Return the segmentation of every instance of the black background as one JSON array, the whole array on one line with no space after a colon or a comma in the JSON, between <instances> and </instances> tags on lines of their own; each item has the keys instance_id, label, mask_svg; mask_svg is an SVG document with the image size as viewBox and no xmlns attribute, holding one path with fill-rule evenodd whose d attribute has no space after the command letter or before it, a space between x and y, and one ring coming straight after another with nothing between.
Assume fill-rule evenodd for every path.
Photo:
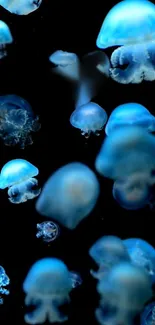
<instances>
[{"instance_id":1,"label":"black background","mask_svg":"<svg viewBox=\"0 0 155 325\"><path fill-rule=\"evenodd\" d=\"M34 112L40 116L41 130L33 135L34 143L23 150L4 146L3 142L0 143L0 169L9 160L17 158L24 158L37 166L40 172L38 178L41 188L47 179L56 169L65 164L74 161L79 161L84 163L94 170L94 161L104 137L104 130L99 137L92 136L87 142L77 129L72 128L69 122L70 115L74 109L74 103L71 96L71 89L64 81L52 74L49 59L50 54L59 49L70 52L75 52L81 59L83 55L96 49L96 39L103 20L107 13L116 2L110 0L106 1L96 1L85 3L73 2L69 4L64 1L55 3L51 0L43 0L42 4L37 11L27 16L17 16L10 13L0 6L0 19L5 21L9 26L14 39L13 45L9 47L8 57L0 61L0 95L15 94L25 98L32 106ZM8 200L7 191L0 191L0 263L5 269L10 279L10 295L4 298L4 303L0 308L0 324L24 324L24 294L22 290L22 283L31 265L38 259L48 256L54 256L62 259L67 265L69 269L79 271L84 283L72 293L72 300L69 310L70 315L68 323L73 325L96 323L94 316L94 310L98 302L98 297L95 291L96 283L89 274L89 270L94 265L88 254L88 249L99 237L109 234L118 236L124 239L130 237L140 237L155 246L154 231L154 213L147 208L139 211L127 211L119 207L113 199L111 194L112 182L97 175L101 185L101 191L98 203L91 215L87 218L72 232L61 228L60 236L49 246L36 238L36 224L45 220L35 210L35 200L31 200L26 203L17 205L11 204ZM139 102L155 114L155 82L144 82L139 85L120 85L109 78L94 101L102 106L109 115L116 106L128 102ZM110 55L111 50L105 52Z\"/></svg>"}]
</instances>

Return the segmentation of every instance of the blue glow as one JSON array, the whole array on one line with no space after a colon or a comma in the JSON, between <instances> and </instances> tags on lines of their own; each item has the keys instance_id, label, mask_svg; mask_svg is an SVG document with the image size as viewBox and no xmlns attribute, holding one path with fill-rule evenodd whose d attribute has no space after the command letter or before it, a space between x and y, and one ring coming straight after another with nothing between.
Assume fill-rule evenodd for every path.
<instances>
[{"instance_id":1,"label":"blue glow","mask_svg":"<svg viewBox=\"0 0 155 325\"><path fill-rule=\"evenodd\" d=\"M93 102L89 102L88 104L83 105L79 107L71 114L70 121L71 125L76 128L80 129L82 133L85 137L89 137L91 132L96 134L100 134L98 132L102 130L107 120L107 114L105 110L100 106L97 104Z\"/></svg>"},{"instance_id":2,"label":"blue glow","mask_svg":"<svg viewBox=\"0 0 155 325\"><path fill-rule=\"evenodd\" d=\"M126 103L116 107L112 112L109 118L105 128L105 133L108 135L114 130L123 126L129 126L131 125L140 126L146 129L150 132L151 132L155 131L155 118L143 105L136 103Z\"/></svg>"},{"instance_id":3,"label":"blue glow","mask_svg":"<svg viewBox=\"0 0 155 325\"><path fill-rule=\"evenodd\" d=\"M26 294L25 302L26 306L32 305L36 306L35 310L31 313L27 313L24 318L26 323L31 324L37 324L43 323L47 320L51 323L68 321L68 317L59 311L59 307L64 304L70 302L69 294L72 289L72 283L71 279L70 274L66 266L62 261L55 258L43 258L32 265L24 281L23 285L23 289Z\"/></svg>"},{"instance_id":4,"label":"blue glow","mask_svg":"<svg viewBox=\"0 0 155 325\"><path fill-rule=\"evenodd\" d=\"M1 20L0 21L0 59L1 59L6 56L7 56L7 52L6 45L11 44L13 41L13 39L10 29L6 23Z\"/></svg>"},{"instance_id":5,"label":"blue glow","mask_svg":"<svg viewBox=\"0 0 155 325\"><path fill-rule=\"evenodd\" d=\"M97 201L99 194L100 189L98 181L96 176L92 170L85 165L81 163L76 162L74 163L70 163L60 168L53 174L52 174L43 187L42 192L36 204L36 209L40 214L53 219L65 227L73 229L79 224L81 220L88 216L93 209Z\"/></svg>"},{"instance_id":6,"label":"blue glow","mask_svg":"<svg viewBox=\"0 0 155 325\"><path fill-rule=\"evenodd\" d=\"M60 230L59 226L55 223L52 221L47 221L43 222L39 224L37 224L37 229L38 231L36 235L37 238L42 238L44 242L45 242L49 243L53 241L59 236Z\"/></svg>"},{"instance_id":7,"label":"blue glow","mask_svg":"<svg viewBox=\"0 0 155 325\"><path fill-rule=\"evenodd\" d=\"M127 249L133 263L138 266L143 268L146 271L150 278L153 284L154 282L155 284L155 250L147 241L137 238L128 238L130 239L123 240L123 242Z\"/></svg>"},{"instance_id":8,"label":"blue glow","mask_svg":"<svg viewBox=\"0 0 155 325\"><path fill-rule=\"evenodd\" d=\"M72 283L72 288L74 289L80 286L82 283L83 282L80 274L74 271L70 271L70 275Z\"/></svg>"},{"instance_id":9,"label":"blue glow","mask_svg":"<svg viewBox=\"0 0 155 325\"><path fill-rule=\"evenodd\" d=\"M0 0L0 5L4 7L5 9L14 14L21 15L27 15L31 13L39 8L42 2L42 0Z\"/></svg>"},{"instance_id":10,"label":"blue glow","mask_svg":"<svg viewBox=\"0 0 155 325\"><path fill-rule=\"evenodd\" d=\"M155 321L155 302L151 302L153 303L148 304L144 309L140 316L140 325L153 325Z\"/></svg>"},{"instance_id":11,"label":"blue glow","mask_svg":"<svg viewBox=\"0 0 155 325\"><path fill-rule=\"evenodd\" d=\"M110 70L111 77L116 81L124 84L131 83L139 83L143 80L147 80L150 81L155 80L155 42L154 44L155 36L155 5L149 1L133 0L128 1L122 1L115 5L109 12L105 18L96 41L97 47L104 49L113 46L121 46L112 53L111 60L112 67ZM126 64L128 65L126 69L120 67Z\"/></svg>"},{"instance_id":12,"label":"blue glow","mask_svg":"<svg viewBox=\"0 0 155 325\"><path fill-rule=\"evenodd\" d=\"M4 287L7 286L10 284L10 280L5 271L3 267L1 265L0 267L0 304L3 304L3 300L2 295L9 295L10 291Z\"/></svg>"}]
</instances>

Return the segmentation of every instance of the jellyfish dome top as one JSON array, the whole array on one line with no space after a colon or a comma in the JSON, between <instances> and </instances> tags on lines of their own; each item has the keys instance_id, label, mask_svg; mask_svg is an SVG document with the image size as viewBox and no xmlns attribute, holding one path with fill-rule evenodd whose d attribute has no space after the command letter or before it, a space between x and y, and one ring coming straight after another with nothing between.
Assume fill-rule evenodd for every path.
<instances>
[{"instance_id":1,"label":"jellyfish dome top","mask_svg":"<svg viewBox=\"0 0 155 325\"><path fill-rule=\"evenodd\" d=\"M96 41L97 47L103 49L114 46L121 46L112 53L111 60L112 67L110 71L111 73L111 77L116 81L122 83L140 83L143 79L151 81L155 79L155 70L154 66L155 60L155 6L151 1L132 0L128 1L122 1L115 5L109 12L105 18L102 25ZM120 66L128 63L127 69L121 69Z\"/></svg>"},{"instance_id":2,"label":"jellyfish dome top","mask_svg":"<svg viewBox=\"0 0 155 325\"><path fill-rule=\"evenodd\" d=\"M13 42L13 40L12 35L8 26L4 21L0 20L0 44L8 44Z\"/></svg>"},{"instance_id":3,"label":"jellyfish dome top","mask_svg":"<svg viewBox=\"0 0 155 325\"><path fill-rule=\"evenodd\" d=\"M0 0L0 5L10 12L14 14L21 15L27 15L31 13L39 8L42 2L42 0Z\"/></svg>"}]
</instances>

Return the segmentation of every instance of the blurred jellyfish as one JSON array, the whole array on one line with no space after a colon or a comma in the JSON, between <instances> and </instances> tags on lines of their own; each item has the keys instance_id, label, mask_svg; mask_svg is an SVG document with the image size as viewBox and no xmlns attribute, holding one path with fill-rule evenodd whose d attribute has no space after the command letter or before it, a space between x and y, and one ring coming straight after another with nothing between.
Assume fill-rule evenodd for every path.
<instances>
[{"instance_id":1,"label":"blurred jellyfish","mask_svg":"<svg viewBox=\"0 0 155 325\"><path fill-rule=\"evenodd\" d=\"M98 48L102 48L103 49L114 46L120 46L111 54L111 60L112 68L110 69L111 77L117 82L126 84L131 83L139 83L144 80L151 81L155 80L155 5L149 1L134 0L122 1L115 5L109 12L105 18L101 27L96 43ZM122 67L127 64L127 68Z\"/></svg>"},{"instance_id":2,"label":"blurred jellyfish","mask_svg":"<svg viewBox=\"0 0 155 325\"><path fill-rule=\"evenodd\" d=\"M109 71L110 65L109 60L105 53L101 51L95 51L87 54L83 57L81 61L75 53L66 52L61 50L56 50L49 58L50 62L56 66L51 70L57 74L69 81L72 86L73 90L73 95L75 102L75 108L84 105L88 103L96 96L98 92L101 88L105 80L105 78L109 77Z\"/></svg>"},{"instance_id":3,"label":"blurred jellyfish","mask_svg":"<svg viewBox=\"0 0 155 325\"><path fill-rule=\"evenodd\" d=\"M0 304L3 304L3 298L1 296L4 295L9 295L10 291L7 289L3 287L10 285L8 284L10 284L10 280L5 271L3 267L1 265L0 267Z\"/></svg>"},{"instance_id":4,"label":"blurred jellyfish","mask_svg":"<svg viewBox=\"0 0 155 325\"><path fill-rule=\"evenodd\" d=\"M140 316L140 325L154 325L155 323L155 302L151 302L153 303L149 303L144 309Z\"/></svg>"},{"instance_id":5,"label":"blurred jellyfish","mask_svg":"<svg viewBox=\"0 0 155 325\"><path fill-rule=\"evenodd\" d=\"M131 259L134 264L138 266L143 268L146 271L150 278L152 283L155 283L155 250L147 241L137 238L131 238L123 240L123 242L126 247Z\"/></svg>"},{"instance_id":6,"label":"blurred jellyfish","mask_svg":"<svg viewBox=\"0 0 155 325\"><path fill-rule=\"evenodd\" d=\"M7 45L12 43L13 41L13 39L9 28L7 24L1 20L0 21L0 59L1 59L6 56L7 56L7 52L6 47Z\"/></svg>"},{"instance_id":7,"label":"blurred jellyfish","mask_svg":"<svg viewBox=\"0 0 155 325\"><path fill-rule=\"evenodd\" d=\"M26 100L16 95L6 95L4 96L0 96L0 138L4 139L4 144L8 146L12 146L19 145L20 149L24 149L26 145L30 145L33 143L31 135L31 132L35 132L39 130L41 126L40 125L38 116L34 116L34 114L30 105Z\"/></svg>"},{"instance_id":8,"label":"blurred jellyfish","mask_svg":"<svg viewBox=\"0 0 155 325\"><path fill-rule=\"evenodd\" d=\"M37 238L42 238L44 242L50 243L50 242L55 240L59 235L60 231L60 229L58 225L52 221L47 221L43 222L39 224L37 224L37 229L38 231L36 235Z\"/></svg>"},{"instance_id":9,"label":"blurred jellyfish","mask_svg":"<svg viewBox=\"0 0 155 325\"><path fill-rule=\"evenodd\" d=\"M72 287L73 289L79 287L82 283L83 282L81 277L80 274L74 271L70 271L70 275L72 283Z\"/></svg>"},{"instance_id":10,"label":"blurred jellyfish","mask_svg":"<svg viewBox=\"0 0 155 325\"><path fill-rule=\"evenodd\" d=\"M140 268L136 266L129 263L121 263L116 265L99 281L97 286L97 290L101 297L99 308L97 309L95 314L97 319L100 324L132 324L134 317L143 309L144 305L152 296L151 283L146 273Z\"/></svg>"},{"instance_id":11,"label":"blurred jellyfish","mask_svg":"<svg viewBox=\"0 0 155 325\"><path fill-rule=\"evenodd\" d=\"M114 109L109 118L105 128L105 133L108 135L114 130L123 126L127 126L131 125L140 126L144 128L150 132L154 132L155 130L155 118L143 105L136 103L126 103L121 105L120 105Z\"/></svg>"},{"instance_id":12,"label":"blurred jellyfish","mask_svg":"<svg viewBox=\"0 0 155 325\"><path fill-rule=\"evenodd\" d=\"M124 262L130 262L130 258L126 249L126 248L121 239L115 236L103 236L95 242L89 250L89 254L98 266L99 268L97 272L93 270L90 271L91 275L95 278L100 280L104 276L112 269L112 267L119 263Z\"/></svg>"},{"instance_id":13,"label":"blurred jellyfish","mask_svg":"<svg viewBox=\"0 0 155 325\"><path fill-rule=\"evenodd\" d=\"M6 163L1 170L0 177L0 189L3 189L8 188L8 190L9 202L17 204L25 202L30 199L32 199L36 197L40 194L41 190L37 188L38 184L38 182L34 177L38 175L39 172L37 168L29 162L23 159L15 159Z\"/></svg>"},{"instance_id":14,"label":"blurred jellyfish","mask_svg":"<svg viewBox=\"0 0 155 325\"><path fill-rule=\"evenodd\" d=\"M0 5L10 12L14 14L21 15L27 15L31 13L39 8L42 2L42 0L0 0Z\"/></svg>"},{"instance_id":15,"label":"blurred jellyfish","mask_svg":"<svg viewBox=\"0 0 155 325\"><path fill-rule=\"evenodd\" d=\"M70 293L72 289L72 284L69 271L66 266L61 260L54 258L43 258L32 265L24 281L23 285L23 289L26 294L25 303L27 306L32 305L36 306L34 311L25 315L25 322L29 324L39 324L43 323L47 320L51 323L60 322L68 321L68 317L62 313L59 309L60 306L66 303L70 302L69 292Z\"/></svg>"},{"instance_id":16,"label":"blurred jellyfish","mask_svg":"<svg viewBox=\"0 0 155 325\"><path fill-rule=\"evenodd\" d=\"M74 229L79 224L81 220L88 216L93 209L97 201L99 194L100 187L96 176L92 170L85 165L81 163L76 162L74 163L70 163L60 168L53 174L52 174L43 187L42 192L36 204L36 209L40 214L53 219L65 227L70 229Z\"/></svg>"},{"instance_id":17,"label":"blurred jellyfish","mask_svg":"<svg viewBox=\"0 0 155 325\"><path fill-rule=\"evenodd\" d=\"M82 134L83 135L87 138L89 137L91 132L97 134L95 135L99 135L99 130L100 132L103 128L107 120L107 114L105 110L100 106L97 104L93 102L88 102L90 103L81 106L74 110L70 118L70 122L72 126L81 130Z\"/></svg>"},{"instance_id":18,"label":"blurred jellyfish","mask_svg":"<svg viewBox=\"0 0 155 325\"><path fill-rule=\"evenodd\" d=\"M114 130L105 140L102 145L100 151L97 156L95 163L96 170L102 175L109 178L114 179L121 179L127 177L134 173L141 173L148 174L155 170L155 154L154 156L155 148L155 137L150 133L146 130L141 127L131 126L123 127L119 129Z\"/></svg>"}]
</instances>

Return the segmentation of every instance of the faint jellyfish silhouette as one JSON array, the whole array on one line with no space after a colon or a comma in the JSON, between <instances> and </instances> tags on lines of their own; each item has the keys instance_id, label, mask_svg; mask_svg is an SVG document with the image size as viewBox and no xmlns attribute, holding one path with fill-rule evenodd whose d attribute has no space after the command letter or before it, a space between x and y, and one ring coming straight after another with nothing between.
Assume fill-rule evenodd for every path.
<instances>
[{"instance_id":1,"label":"faint jellyfish silhouette","mask_svg":"<svg viewBox=\"0 0 155 325\"><path fill-rule=\"evenodd\" d=\"M13 42L13 38L10 30L7 24L1 20L0 21L0 59L1 59L6 56L7 56L7 52L6 47L7 45L12 43Z\"/></svg>"},{"instance_id":2,"label":"faint jellyfish silhouette","mask_svg":"<svg viewBox=\"0 0 155 325\"><path fill-rule=\"evenodd\" d=\"M155 170L155 154L154 156L155 148L155 137L145 129L141 127L133 126L127 126L129 127L124 127L115 130L105 139L97 156L95 163L96 170L102 175L115 180L124 178L134 173L146 173L151 174L152 170Z\"/></svg>"},{"instance_id":3,"label":"faint jellyfish silhouette","mask_svg":"<svg viewBox=\"0 0 155 325\"><path fill-rule=\"evenodd\" d=\"M155 118L143 105L136 103L126 103L116 107L112 112L109 118L105 128L105 133L108 135L116 129L125 126L129 126L131 125L140 126L144 128L150 132L154 132L155 130Z\"/></svg>"},{"instance_id":4,"label":"faint jellyfish silhouette","mask_svg":"<svg viewBox=\"0 0 155 325\"><path fill-rule=\"evenodd\" d=\"M90 270L91 275L95 278L99 280L101 280L112 268L114 266L119 263L124 262L130 262L130 258L125 246L120 238L119 238L115 236L109 236L104 236L97 240L92 246L89 250L89 254L98 266L98 268L97 272L93 270Z\"/></svg>"},{"instance_id":5,"label":"faint jellyfish silhouette","mask_svg":"<svg viewBox=\"0 0 155 325\"><path fill-rule=\"evenodd\" d=\"M5 95L0 97L0 138L4 139L4 144L8 146L13 146L18 145L23 150L27 145L31 145L33 143L31 133L39 130L41 126L39 122L39 117L35 116L29 103L24 99L16 95Z\"/></svg>"},{"instance_id":6,"label":"faint jellyfish silhouette","mask_svg":"<svg viewBox=\"0 0 155 325\"><path fill-rule=\"evenodd\" d=\"M54 173L50 177L45 184L43 188L40 196L36 203L36 209L40 214L53 219L60 224L65 227L70 229L74 229L80 222L84 218L89 215L95 206L99 195L99 189L100 191L99 183L96 176L92 170L84 164L77 162L73 163L70 163L60 168Z\"/></svg>"},{"instance_id":7,"label":"faint jellyfish silhouette","mask_svg":"<svg viewBox=\"0 0 155 325\"><path fill-rule=\"evenodd\" d=\"M70 271L70 275L72 283L72 289L74 289L80 286L82 283L83 282L81 276L78 272L72 271Z\"/></svg>"},{"instance_id":8,"label":"faint jellyfish silhouette","mask_svg":"<svg viewBox=\"0 0 155 325\"><path fill-rule=\"evenodd\" d=\"M8 0L0 0L0 5L10 12L14 14L21 15L27 15L31 13L39 8L42 2L42 0Z\"/></svg>"},{"instance_id":9,"label":"faint jellyfish silhouette","mask_svg":"<svg viewBox=\"0 0 155 325\"><path fill-rule=\"evenodd\" d=\"M155 302L151 302L153 303L150 303L146 306L145 307L143 311L140 316L140 324L143 325L154 325L155 323Z\"/></svg>"},{"instance_id":10,"label":"faint jellyfish silhouette","mask_svg":"<svg viewBox=\"0 0 155 325\"><path fill-rule=\"evenodd\" d=\"M34 177L38 175L39 172L37 168L29 162L23 159L13 159L5 164L1 170L0 179L0 189L3 189L8 188L8 190L9 202L17 204L25 202L30 199L32 199L36 197L40 194L41 190L37 188L38 184L38 182Z\"/></svg>"},{"instance_id":11,"label":"faint jellyfish silhouette","mask_svg":"<svg viewBox=\"0 0 155 325\"><path fill-rule=\"evenodd\" d=\"M81 130L82 135L83 135L87 138L89 137L91 132L97 135L99 135L99 133L103 128L107 121L107 114L105 110L100 106L94 102L90 102L86 104L79 107L74 110L70 117L70 122L72 126Z\"/></svg>"},{"instance_id":12,"label":"faint jellyfish silhouette","mask_svg":"<svg viewBox=\"0 0 155 325\"><path fill-rule=\"evenodd\" d=\"M7 286L10 284L10 280L5 271L3 267L1 265L0 267L0 304L3 304L3 300L2 295L9 295L10 291L4 287Z\"/></svg>"},{"instance_id":13,"label":"faint jellyfish silhouette","mask_svg":"<svg viewBox=\"0 0 155 325\"><path fill-rule=\"evenodd\" d=\"M98 282L97 286L97 290L101 297L99 308L97 308L95 314L97 319L100 324L132 324L135 316L143 309L144 305L152 296L151 282L148 276L144 270L136 266L129 263L121 263L116 265Z\"/></svg>"},{"instance_id":14,"label":"faint jellyfish silhouette","mask_svg":"<svg viewBox=\"0 0 155 325\"><path fill-rule=\"evenodd\" d=\"M114 46L120 46L111 54L111 60L112 68L110 69L111 77L117 82L126 84L131 83L139 83L144 80L151 81L155 80L155 5L149 1L133 0L128 1L122 1L115 5L109 12L105 18L102 25L96 41L97 47L103 49ZM123 65L127 65L127 68L124 69Z\"/></svg>"},{"instance_id":15,"label":"faint jellyfish silhouette","mask_svg":"<svg viewBox=\"0 0 155 325\"><path fill-rule=\"evenodd\" d=\"M26 306L32 305L36 306L35 310L31 313L27 313L24 318L26 323L31 324L38 324L44 323L47 319L50 323L61 322L65 322L69 318L61 312L60 313L59 307L64 304L70 302L69 294L72 289L72 282L70 277L70 273L67 268L65 264L60 260L55 258L43 258L32 265L24 281L23 285L23 289L26 294L25 302Z\"/></svg>"},{"instance_id":16,"label":"faint jellyfish silhouette","mask_svg":"<svg viewBox=\"0 0 155 325\"><path fill-rule=\"evenodd\" d=\"M123 240L123 242L126 247L131 259L134 264L138 266L143 268L146 271L150 278L152 283L155 283L155 248L146 241L138 238L130 238L128 239Z\"/></svg>"},{"instance_id":17,"label":"faint jellyfish silhouette","mask_svg":"<svg viewBox=\"0 0 155 325\"><path fill-rule=\"evenodd\" d=\"M59 226L55 223L52 221L46 221L39 224L37 224L37 229L38 231L36 235L37 238L42 238L44 242L49 243L53 241L59 236L60 230Z\"/></svg>"}]
</instances>

